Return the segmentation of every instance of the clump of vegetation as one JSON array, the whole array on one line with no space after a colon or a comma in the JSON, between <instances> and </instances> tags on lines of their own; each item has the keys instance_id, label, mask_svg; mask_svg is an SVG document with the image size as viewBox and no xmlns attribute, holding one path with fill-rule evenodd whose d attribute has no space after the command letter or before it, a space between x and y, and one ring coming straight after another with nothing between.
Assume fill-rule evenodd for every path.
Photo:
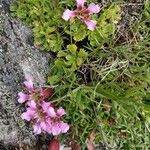
<instances>
[{"instance_id":1,"label":"clump of vegetation","mask_svg":"<svg viewBox=\"0 0 150 150\"><path fill-rule=\"evenodd\" d=\"M48 78L48 83L53 86L55 92L49 100L57 105L63 106L68 114L65 119L71 126L70 131L65 135L61 137L62 141L68 143L79 143L83 150L88 144L88 140L92 132L94 132L94 140L97 144L101 142L108 148L121 149L149 149L150 138L149 134L150 130L150 100L149 102L150 94L150 29L150 4L148 0L142 3L143 8L141 13L135 15L136 20L130 24L129 22L127 29L127 38L119 36L120 32L119 28L122 24L122 8L128 6L128 3L118 1L102 5L99 13L90 15L91 19L97 21L94 31L89 30L83 22L77 18L72 18L67 22L62 19L63 12L68 8L71 9L76 8L76 4L74 0L64 0L60 1L56 0L47 0L43 1L37 0L16 0L11 9L14 15L19 17L32 27L34 35L35 45L39 45L45 51L54 53L55 58L54 62L50 65L50 75ZM93 1L89 0L86 4L89 4ZM96 3L101 5L97 0Z\"/></svg>"}]
</instances>

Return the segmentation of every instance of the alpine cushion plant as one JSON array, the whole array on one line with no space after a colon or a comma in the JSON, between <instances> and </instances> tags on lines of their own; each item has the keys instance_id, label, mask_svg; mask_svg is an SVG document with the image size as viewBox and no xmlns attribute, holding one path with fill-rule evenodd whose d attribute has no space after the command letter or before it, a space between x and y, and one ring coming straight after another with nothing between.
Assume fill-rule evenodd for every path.
<instances>
[{"instance_id":1,"label":"alpine cushion plant","mask_svg":"<svg viewBox=\"0 0 150 150\"><path fill-rule=\"evenodd\" d=\"M68 9L67 8L63 14L62 18L67 21L72 18L76 17L84 23L86 24L88 29L92 31L95 29L97 22L96 20L92 20L90 19L90 15L94 13L96 14L100 12L100 8L99 5L95 5L94 3L89 4L88 8L87 9L84 5L86 1L87 0L76 0L77 6L77 8L73 11Z\"/></svg>"},{"instance_id":2,"label":"alpine cushion plant","mask_svg":"<svg viewBox=\"0 0 150 150\"><path fill-rule=\"evenodd\" d=\"M34 90L33 87L33 82L30 80L27 81L24 82L24 83L30 94L28 95L21 92L18 94L19 96L18 102L21 103L25 103L23 102L27 101L27 108L26 112L22 113L21 118L27 121L29 121L34 120L33 131L36 134L46 133L51 134L55 136L60 134L62 133L66 133L69 129L69 125L61 120L61 117L66 114L65 110L61 107L57 109L54 106L54 104L45 101L48 97L52 95L52 91L50 87L46 89L42 87L38 88Z\"/></svg>"}]
</instances>

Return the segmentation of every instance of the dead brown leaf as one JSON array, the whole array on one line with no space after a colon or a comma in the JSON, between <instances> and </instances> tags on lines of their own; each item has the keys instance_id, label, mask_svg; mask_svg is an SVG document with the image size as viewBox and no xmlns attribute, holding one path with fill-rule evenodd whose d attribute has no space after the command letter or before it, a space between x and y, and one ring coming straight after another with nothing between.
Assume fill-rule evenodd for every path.
<instances>
[{"instance_id":1,"label":"dead brown leaf","mask_svg":"<svg viewBox=\"0 0 150 150\"><path fill-rule=\"evenodd\" d=\"M89 137L86 142L87 146L87 149L90 150L95 150L94 142L96 135L96 129L93 129L89 136Z\"/></svg>"}]
</instances>

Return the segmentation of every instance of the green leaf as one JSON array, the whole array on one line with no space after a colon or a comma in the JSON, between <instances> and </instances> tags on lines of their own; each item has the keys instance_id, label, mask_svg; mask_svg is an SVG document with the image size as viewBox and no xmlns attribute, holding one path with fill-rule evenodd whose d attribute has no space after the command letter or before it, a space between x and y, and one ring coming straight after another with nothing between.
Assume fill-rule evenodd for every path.
<instances>
[{"instance_id":1,"label":"green leaf","mask_svg":"<svg viewBox=\"0 0 150 150\"><path fill-rule=\"evenodd\" d=\"M77 65L80 66L82 65L83 61L83 59L78 57L76 61L77 61Z\"/></svg>"},{"instance_id":2,"label":"green leaf","mask_svg":"<svg viewBox=\"0 0 150 150\"><path fill-rule=\"evenodd\" d=\"M75 55L77 50L77 46L74 44L70 45L68 45L67 48L71 53Z\"/></svg>"},{"instance_id":3,"label":"green leaf","mask_svg":"<svg viewBox=\"0 0 150 150\"><path fill-rule=\"evenodd\" d=\"M97 23L96 28L93 32L89 32L89 34L88 39L90 40L90 44L93 46L97 46L101 47L104 43L108 43L109 40L111 35L113 35L116 29L116 25L121 18L120 11L120 6L116 5L113 5L111 6L102 12L99 18L98 19Z\"/></svg>"},{"instance_id":4,"label":"green leaf","mask_svg":"<svg viewBox=\"0 0 150 150\"><path fill-rule=\"evenodd\" d=\"M75 62L72 62L72 66L71 66L70 70L73 71L77 70L77 67Z\"/></svg>"},{"instance_id":5,"label":"green leaf","mask_svg":"<svg viewBox=\"0 0 150 150\"><path fill-rule=\"evenodd\" d=\"M94 46L100 46L102 44L103 40L104 39L102 33L101 35L101 30L99 31L94 30L96 31L91 32L88 37L89 40L91 45Z\"/></svg>"},{"instance_id":6,"label":"green leaf","mask_svg":"<svg viewBox=\"0 0 150 150\"><path fill-rule=\"evenodd\" d=\"M57 57L64 57L68 54L67 53L63 51L59 51L57 55Z\"/></svg>"},{"instance_id":7,"label":"green leaf","mask_svg":"<svg viewBox=\"0 0 150 150\"><path fill-rule=\"evenodd\" d=\"M77 20L78 21L73 21L71 24L70 29L71 27L71 32L70 32L73 37L74 40L77 41L82 41L84 38L85 40L85 38L87 35L87 28L86 27L81 21Z\"/></svg>"},{"instance_id":8,"label":"green leaf","mask_svg":"<svg viewBox=\"0 0 150 150\"><path fill-rule=\"evenodd\" d=\"M48 34L54 32L55 32L55 27L47 27L46 32Z\"/></svg>"},{"instance_id":9,"label":"green leaf","mask_svg":"<svg viewBox=\"0 0 150 150\"><path fill-rule=\"evenodd\" d=\"M55 65L58 67L62 68L63 64L64 66L64 61L60 59L58 59L55 61Z\"/></svg>"},{"instance_id":10,"label":"green leaf","mask_svg":"<svg viewBox=\"0 0 150 150\"><path fill-rule=\"evenodd\" d=\"M74 60L74 56L73 56L69 54L65 57L67 60Z\"/></svg>"},{"instance_id":11,"label":"green leaf","mask_svg":"<svg viewBox=\"0 0 150 150\"><path fill-rule=\"evenodd\" d=\"M56 84L59 80L59 76L56 75L48 77L48 82L51 86L52 85Z\"/></svg>"},{"instance_id":12,"label":"green leaf","mask_svg":"<svg viewBox=\"0 0 150 150\"><path fill-rule=\"evenodd\" d=\"M86 36L86 31L82 31L82 32L75 33L73 38L74 38L75 41L82 41Z\"/></svg>"},{"instance_id":13,"label":"green leaf","mask_svg":"<svg viewBox=\"0 0 150 150\"><path fill-rule=\"evenodd\" d=\"M87 53L84 49L80 49L79 54L78 52L78 57L86 57L87 55Z\"/></svg>"}]
</instances>

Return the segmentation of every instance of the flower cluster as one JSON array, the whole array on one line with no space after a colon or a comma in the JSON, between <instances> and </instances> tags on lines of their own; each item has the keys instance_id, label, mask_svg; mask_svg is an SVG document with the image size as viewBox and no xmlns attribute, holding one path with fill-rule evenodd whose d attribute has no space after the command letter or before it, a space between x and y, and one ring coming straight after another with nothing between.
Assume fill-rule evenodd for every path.
<instances>
[{"instance_id":1,"label":"flower cluster","mask_svg":"<svg viewBox=\"0 0 150 150\"><path fill-rule=\"evenodd\" d=\"M50 103L45 101L48 97L52 95L52 89L49 87L39 87L35 89L33 88L33 84L32 80L29 80L24 82L28 92L28 94L21 92L18 93L19 98L17 102L22 103L26 102L27 108L26 112L24 112L21 116L22 119L29 121L33 120L35 124L33 126L33 132L36 134L44 133L48 133L54 135L58 135L62 133L66 133L69 129L69 125L61 120L61 117L66 114L64 109L62 107L58 108L59 109L54 108L53 104Z\"/></svg>"},{"instance_id":2,"label":"flower cluster","mask_svg":"<svg viewBox=\"0 0 150 150\"><path fill-rule=\"evenodd\" d=\"M94 20L92 20L89 18L91 14L95 13L96 14L100 12L100 8L99 5L95 5L94 3L89 4L88 8L87 9L84 5L86 1L87 0L76 0L77 6L76 10L72 11L73 10L66 9L64 13L63 14L62 18L67 21L72 18L76 17L86 24L89 30L93 31L95 29L96 25L97 22Z\"/></svg>"}]
</instances>

